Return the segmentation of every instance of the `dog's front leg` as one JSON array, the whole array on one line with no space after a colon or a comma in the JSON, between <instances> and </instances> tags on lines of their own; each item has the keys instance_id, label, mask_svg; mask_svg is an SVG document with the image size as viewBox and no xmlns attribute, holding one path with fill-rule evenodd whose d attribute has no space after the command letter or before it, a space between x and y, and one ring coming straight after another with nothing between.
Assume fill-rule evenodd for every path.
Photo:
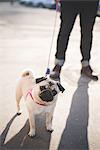
<instances>
[{"instance_id":1,"label":"dog's front leg","mask_svg":"<svg viewBox=\"0 0 100 150\"><path fill-rule=\"evenodd\" d=\"M21 86L17 87L16 92L16 98L17 110L17 115L20 115L21 113L20 107L20 103L22 96L22 92L20 88L20 87Z\"/></svg>"},{"instance_id":2,"label":"dog's front leg","mask_svg":"<svg viewBox=\"0 0 100 150\"><path fill-rule=\"evenodd\" d=\"M53 113L49 112L46 112L46 127L47 131L52 132L53 132L52 125Z\"/></svg>"},{"instance_id":3,"label":"dog's front leg","mask_svg":"<svg viewBox=\"0 0 100 150\"><path fill-rule=\"evenodd\" d=\"M31 112L29 112L29 120L30 130L28 134L30 137L34 137L35 135L35 115Z\"/></svg>"}]
</instances>

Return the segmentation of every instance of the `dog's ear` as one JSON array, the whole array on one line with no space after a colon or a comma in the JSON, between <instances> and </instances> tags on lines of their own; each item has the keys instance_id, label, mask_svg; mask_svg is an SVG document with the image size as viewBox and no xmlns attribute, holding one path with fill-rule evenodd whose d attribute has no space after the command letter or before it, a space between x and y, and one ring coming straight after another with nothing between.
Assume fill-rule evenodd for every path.
<instances>
[{"instance_id":1,"label":"dog's ear","mask_svg":"<svg viewBox=\"0 0 100 150\"><path fill-rule=\"evenodd\" d=\"M36 84L41 82L47 79L46 77L41 77L36 79Z\"/></svg>"},{"instance_id":2,"label":"dog's ear","mask_svg":"<svg viewBox=\"0 0 100 150\"><path fill-rule=\"evenodd\" d=\"M59 89L62 93L66 90L65 89L60 83L57 83L57 85Z\"/></svg>"}]
</instances>

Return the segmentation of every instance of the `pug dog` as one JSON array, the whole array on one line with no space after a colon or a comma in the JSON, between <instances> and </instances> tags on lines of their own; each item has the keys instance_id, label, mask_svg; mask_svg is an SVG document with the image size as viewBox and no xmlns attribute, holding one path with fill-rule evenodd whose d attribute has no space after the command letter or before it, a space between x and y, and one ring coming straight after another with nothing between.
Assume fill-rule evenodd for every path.
<instances>
[{"instance_id":1,"label":"pug dog","mask_svg":"<svg viewBox=\"0 0 100 150\"><path fill-rule=\"evenodd\" d=\"M16 95L17 111L17 115L19 115L21 114L20 107L20 102L22 97L24 97L27 109L28 110L29 122L30 129L28 134L30 137L34 137L36 133L35 128L35 115L39 114L43 112L47 113L46 114L46 127L47 131L51 132L53 131L52 126L52 122L53 114L57 99L58 95L58 93L61 91L63 93L65 89L63 87L60 83L52 80L50 78L44 77L39 78L35 79L35 78L33 75L32 71L27 71L23 72L18 82L16 90Z\"/></svg>"}]
</instances>

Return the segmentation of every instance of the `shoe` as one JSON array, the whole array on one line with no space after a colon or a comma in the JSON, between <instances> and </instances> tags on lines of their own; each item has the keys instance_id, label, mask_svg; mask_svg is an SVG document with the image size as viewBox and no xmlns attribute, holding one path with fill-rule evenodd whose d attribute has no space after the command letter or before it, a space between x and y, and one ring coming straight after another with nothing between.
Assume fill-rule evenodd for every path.
<instances>
[{"instance_id":1,"label":"shoe","mask_svg":"<svg viewBox=\"0 0 100 150\"><path fill-rule=\"evenodd\" d=\"M91 65L85 67L83 66L82 65L81 74L82 74L86 76L95 81L99 80L98 79L98 76L96 75L91 74L93 73L93 71L90 66Z\"/></svg>"},{"instance_id":2,"label":"shoe","mask_svg":"<svg viewBox=\"0 0 100 150\"><path fill-rule=\"evenodd\" d=\"M57 64L57 66L56 64L52 71L50 75L50 78L56 81L60 81L60 77L61 67L63 66L61 66Z\"/></svg>"}]
</instances>

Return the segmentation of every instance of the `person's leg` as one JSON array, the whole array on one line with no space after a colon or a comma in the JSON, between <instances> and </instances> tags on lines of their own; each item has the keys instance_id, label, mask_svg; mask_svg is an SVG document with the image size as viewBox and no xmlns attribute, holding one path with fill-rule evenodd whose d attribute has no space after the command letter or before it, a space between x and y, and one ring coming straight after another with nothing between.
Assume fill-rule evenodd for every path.
<instances>
[{"instance_id":1,"label":"person's leg","mask_svg":"<svg viewBox=\"0 0 100 150\"><path fill-rule=\"evenodd\" d=\"M81 41L80 48L82 56L82 61L81 59L82 64L82 68L81 73L82 73L95 80L98 80L97 76L94 76L93 78L92 72L93 72L91 68L89 63L91 56L90 54L92 45L93 35L93 29L95 21L97 10L98 2L96 1L84 1L86 2L81 2L80 11L80 18L81 34Z\"/></svg>"},{"instance_id":2,"label":"person's leg","mask_svg":"<svg viewBox=\"0 0 100 150\"><path fill-rule=\"evenodd\" d=\"M57 50L55 56L55 68L54 66L53 71L50 76L52 79L57 80L55 79L59 80L60 76L61 67L63 66L65 59L65 53L68 45L69 37L73 27L77 14L77 11L74 4L76 3L74 2L63 2L62 0L61 7L61 18L60 16L61 21L60 28L57 41Z\"/></svg>"}]
</instances>

